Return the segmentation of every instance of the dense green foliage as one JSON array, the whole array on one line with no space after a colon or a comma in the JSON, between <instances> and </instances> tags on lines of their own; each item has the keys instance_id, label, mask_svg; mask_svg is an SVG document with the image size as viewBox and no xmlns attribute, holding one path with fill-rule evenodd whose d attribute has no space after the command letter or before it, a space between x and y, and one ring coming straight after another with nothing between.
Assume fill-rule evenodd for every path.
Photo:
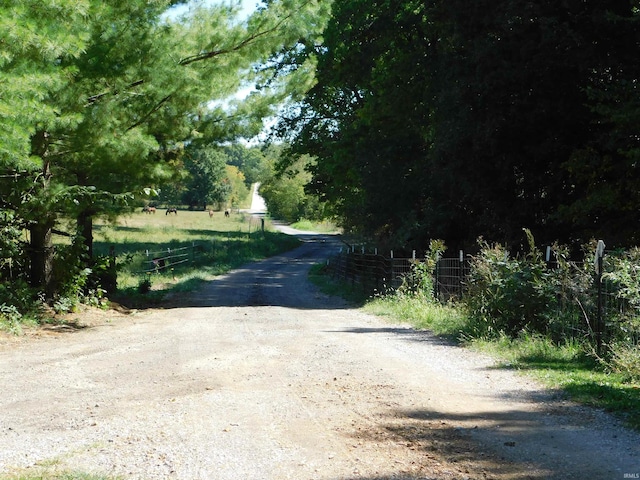
<instances>
[{"instance_id":1,"label":"dense green foliage","mask_svg":"<svg viewBox=\"0 0 640 480\"><path fill-rule=\"evenodd\" d=\"M192 208L199 207L205 210L207 205L219 205L229 198L231 191L230 181L226 176L226 159L223 153L211 148L188 150L185 160L185 167L189 174L185 191L182 197L182 203L188 205Z\"/></svg>"},{"instance_id":2,"label":"dense green foliage","mask_svg":"<svg viewBox=\"0 0 640 480\"><path fill-rule=\"evenodd\" d=\"M261 183L266 179L270 172L268 159L264 152L259 148L255 147L251 148L236 144L224 147L224 151L227 157L226 164L237 167L243 174L245 178L246 186L248 187L255 183Z\"/></svg>"},{"instance_id":3,"label":"dense green foliage","mask_svg":"<svg viewBox=\"0 0 640 480\"><path fill-rule=\"evenodd\" d=\"M93 221L100 217L114 217L133 208L167 182L181 177L180 170L188 163L192 171L189 203L216 201L222 196L211 184L203 194L203 176L224 172L224 167L211 170L213 164L185 159L185 147L197 142L220 145L241 137L251 138L262 130L263 122L288 95L294 94L312 78L310 66L273 76L273 59L296 47L302 39L316 37L329 11L324 2L268 0L245 21L235 18L239 6L197 4L181 16L169 15L171 7L189 2L178 0L133 0L125 2L106 2L94 0L11 0L0 5L0 72L3 89L0 101L0 241L1 249L0 280L29 284L50 301L66 287L61 283L68 273L81 279L87 268L93 268ZM71 235L77 257L60 272L53 235ZM257 83L262 87L244 99L235 99L236 92Z\"/></svg>"},{"instance_id":4,"label":"dense green foliage","mask_svg":"<svg viewBox=\"0 0 640 480\"><path fill-rule=\"evenodd\" d=\"M302 156L292 163L283 171L278 171L272 160L269 164L271 168L263 179L260 189L260 194L264 197L270 216L293 223L303 220L323 220L327 215L323 205L316 196L305 191L305 187L312 178L308 170L314 163L308 156Z\"/></svg>"},{"instance_id":5,"label":"dense green foliage","mask_svg":"<svg viewBox=\"0 0 640 480\"><path fill-rule=\"evenodd\" d=\"M452 248L474 247L479 236L517 248L523 226L533 229L539 241L577 245L592 237L607 239L609 244L630 245L637 243L640 206L638 195L637 81L639 77L640 17L634 1L536 2L513 0L466 2L457 0L345 1L335 3L322 45L309 47L318 57L317 83L280 124L282 135L292 141L292 153L316 156L308 190L321 196L343 220L346 226L396 248L424 248L430 238L443 238Z\"/></svg>"},{"instance_id":6,"label":"dense green foliage","mask_svg":"<svg viewBox=\"0 0 640 480\"><path fill-rule=\"evenodd\" d=\"M505 246L482 243L480 252L473 260L470 274L462 300L466 307L470 320L475 326L474 337L494 337L505 334L515 337L525 331L549 334L554 317L559 311L558 305L560 288L558 280L560 270L549 268L542 255L531 242L529 250L525 255L512 258Z\"/></svg>"}]
</instances>

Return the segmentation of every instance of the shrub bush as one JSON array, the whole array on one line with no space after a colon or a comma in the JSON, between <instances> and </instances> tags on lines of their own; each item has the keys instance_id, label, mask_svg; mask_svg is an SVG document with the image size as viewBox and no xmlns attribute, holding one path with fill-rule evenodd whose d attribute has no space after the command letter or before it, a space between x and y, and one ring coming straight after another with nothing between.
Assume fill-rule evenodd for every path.
<instances>
[{"instance_id":1,"label":"shrub bush","mask_svg":"<svg viewBox=\"0 0 640 480\"><path fill-rule=\"evenodd\" d=\"M622 341L628 344L637 345L640 339L640 248L635 248L625 252L617 252L607 258L607 271L603 275L603 280L610 283L609 288L613 290L619 302L615 311L615 316L609 315L608 324L609 330L613 329L612 342Z\"/></svg>"},{"instance_id":2,"label":"shrub bush","mask_svg":"<svg viewBox=\"0 0 640 480\"><path fill-rule=\"evenodd\" d=\"M423 261L415 261L411 266L410 273L403 278L403 282L399 289L399 294L411 294L420 296L425 299L431 301L435 300L434 278L435 270L438 261L446 249L443 241L439 240L431 240L428 251Z\"/></svg>"},{"instance_id":3,"label":"shrub bush","mask_svg":"<svg viewBox=\"0 0 640 480\"><path fill-rule=\"evenodd\" d=\"M150 292L152 285L150 275L147 274L146 276L139 281L138 287L137 289L139 294L146 294Z\"/></svg>"},{"instance_id":4,"label":"shrub bush","mask_svg":"<svg viewBox=\"0 0 640 480\"><path fill-rule=\"evenodd\" d=\"M467 281L467 291L463 297L463 303L466 308L474 335L478 337L496 337L504 334L514 337L525 331L547 334L554 314L557 310L556 279L547 267L542 255L535 247L533 236L526 229L529 251L522 257L512 258L506 248L498 244L490 246L480 238L481 252L472 259L470 276Z\"/></svg>"},{"instance_id":5,"label":"shrub bush","mask_svg":"<svg viewBox=\"0 0 640 480\"><path fill-rule=\"evenodd\" d=\"M0 329L7 331L11 333L16 333L20 331L20 323L22 319L22 314L18 311L17 307L13 305L8 305L3 302L0 306Z\"/></svg>"}]
</instances>

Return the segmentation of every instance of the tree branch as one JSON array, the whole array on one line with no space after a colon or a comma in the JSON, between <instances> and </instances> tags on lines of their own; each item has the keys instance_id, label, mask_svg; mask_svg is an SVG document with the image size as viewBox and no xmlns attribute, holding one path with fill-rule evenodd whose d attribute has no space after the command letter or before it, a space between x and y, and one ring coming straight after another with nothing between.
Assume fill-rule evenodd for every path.
<instances>
[{"instance_id":1,"label":"tree branch","mask_svg":"<svg viewBox=\"0 0 640 480\"><path fill-rule=\"evenodd\" d=\"M173 97L173 93L171 93L158 102L154 107L135 123L126 129L126 132L128 132L144 123L156 112L166 103Z\"/></svg>"},{"instance_id":2,"label":"tree branch","mask_svg":"<svg viewBox=\"0 0 640 480\"><path fill-rule=\"evenodd\" d=\"M92 105L104 97L111 94L113 95L117 95L121 92L118 90L111 90L90 96L87 101L88 101L88 105ZM124 88L127 89L133 88L143 84L146 81L142 80L138 80L131 83Z\"/></svg>"},{"instance_id":3,"label":"tree branch","mask_svg":"<svg viewBox=\"0 0 640 480\"><path fill-rule=\"evenodd\" d=\"M291 15L287 15L282 19L272 28L262 31L257 32L244 39L244 40L234 46L225 49L213 50L193 55L185 58L179 61L179 65L184 66L200 61L202 61L213 58L217 56L238 51L262 37L278 30L283 23L291 17Z\"/></svg>"}]
</instances>

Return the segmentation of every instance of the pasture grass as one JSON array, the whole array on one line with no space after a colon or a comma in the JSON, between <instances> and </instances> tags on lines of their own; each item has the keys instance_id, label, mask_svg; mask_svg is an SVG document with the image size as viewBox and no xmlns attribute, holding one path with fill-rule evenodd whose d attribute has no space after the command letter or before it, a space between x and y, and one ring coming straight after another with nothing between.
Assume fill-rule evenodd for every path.
<instances>
[{"instance_id":1,"label":"pasture grass","mask_svg":"<svg viewBox=\"0 0 640 480\"><path fill-rule=\"evenodd\" d=\"M408 324L417 329L428 330L439 336L456 343L461 347L469 348L489 355L496 360L495 368L513 370L534 378L547 388L561 392L574 401L611 412L633 429L640 430L640 384L620 374L612 372L602 360L597 358L588 345L573 341L559 344L541 335L522 334L517 338L502 336L496 339L474 338L469 333L474 332L462 307L454 304L444 305L422 295L397 292L367 298L359 288L331 280L322 266L312 270L311 280L326 293L337 294L344 291L346 299L354 299L354 291L358 292L357 301L364 311L385 318L390 322Z\"/></svg>"},{"instance_id":2,"label":"pasture grass","mask_svg":"<svg viewBox=\"0 0 640 480\"><path fill-rule=\"evenodd\" d=\"M296 238L275 231L270 221L265 219L263 232L261 219L244 213L233 213L227 218L223 212L214 212L213 217L203 211L179 211L177 215L166 215L159 210L156 214L136 213L120 218L115 224L97 223L94 227L94 255L108 255L111 250L115 253L118 270L118 293L114 296L117 301L125 301L136 307L160 303L167 292L191 291L197 288L201 283L247 263L263 259L294 248L300 244ZM163 270L157 270L152 260L177 254L185 255L174 259L167 260L166 264L181 261ZM145 283L149 291L143 292Z\"/></svg>"}]
</instances>

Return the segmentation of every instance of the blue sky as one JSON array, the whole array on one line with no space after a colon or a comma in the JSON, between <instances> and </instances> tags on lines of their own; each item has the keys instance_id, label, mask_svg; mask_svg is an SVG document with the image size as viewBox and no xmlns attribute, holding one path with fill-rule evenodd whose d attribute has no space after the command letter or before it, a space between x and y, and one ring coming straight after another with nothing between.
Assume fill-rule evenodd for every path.
<instances>
[{"instance_id":1,"label":"blue sky","mask_svg":"<svg viewBox=\"0 0 640 480\"><path fill-rule=\"evenodd\" d=\"M257 5L261 3L260 0L241 0L240 2L241 6L240 17L244 18L250 15L255 9ZM237 0L204 0L204 5L227 4L235 4ZM175 14L179 14L187 10L188 6L184 5L174 9Z\"/></svg>"}]
</instances>

